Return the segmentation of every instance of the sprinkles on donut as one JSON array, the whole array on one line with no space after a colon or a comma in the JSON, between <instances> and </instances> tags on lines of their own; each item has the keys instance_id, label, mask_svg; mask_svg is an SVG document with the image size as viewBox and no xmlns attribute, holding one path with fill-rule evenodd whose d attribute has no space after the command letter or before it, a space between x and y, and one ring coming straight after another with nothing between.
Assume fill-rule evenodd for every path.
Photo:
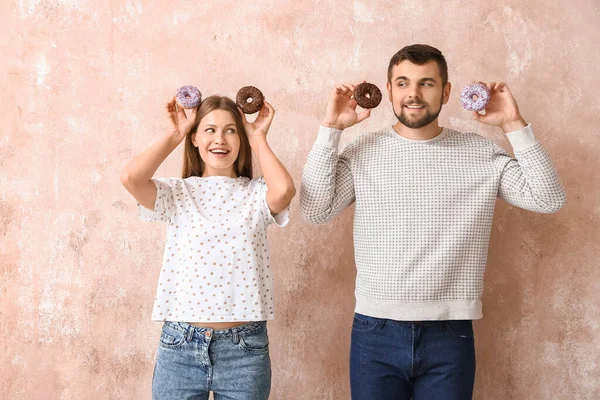
<instances>
[{"instance_id":1,"label":"sprinkles on donut","mask_svg":"<svg viewBox=\"0 0 600 400\"><path fill-rule=\"evenodd\" d=\"M460 100L463 107L467 110L473 111L477 112L485 109L489 102L490 98L490 92L487 87L483 84L479 83L475 83L468 86L463 89L460 95Z\"/></svg>"},{"instance_id":2,"label":"sprinkles on donut","mask_svg":"<svg viewBox=\"0 0 600 400\"><path fill-rule=\"evenodd\" d=\"M185 109L189 109L194 108L199 106L202 100L202 93L196 87L192 86L184 86L177 89L175 96L176 96L176 101L178 105Z\"/></svg>"}]
</instances>

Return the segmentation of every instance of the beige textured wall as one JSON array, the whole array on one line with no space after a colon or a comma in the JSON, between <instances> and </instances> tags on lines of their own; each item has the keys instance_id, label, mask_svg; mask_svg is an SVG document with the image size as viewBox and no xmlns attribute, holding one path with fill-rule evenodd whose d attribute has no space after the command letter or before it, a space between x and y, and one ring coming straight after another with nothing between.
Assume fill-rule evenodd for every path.
<instances>
[{"instance_id":1,"label":"beige textured wall","mask_svg":"<svg viewBox=\"0 0 600 400\"><path fill-rule=\"evenodd\" d=\"M270 142L299 184L303 164L315 137L330 89L336 82L369 80L384 88L387 63L394 52L410 43L428 43L440 48L448 59L454 92L440 119L445 126L478 132L510 147L500 130L479 126L459 107L458 90L473 79L504 80L510 85L524 114L552 156L568 194L568 204L556 215L539 215L499 203L492 236L484 300L484 319L475 323L478 360L475 399L600 399L600 278L600 204L598 115L600 16L598 0L527 0L502 2L373 0L194 2L3 0L0 4L0 88L2 92L0 158L0 399L148 399L160 324L149 321L164 238L163 225L142 223L135 215L134 201L119 184L118 173L128 160L163 133L162 105L179 85L195 84L206 94L222 93L233 97L240 86L251 84L260 87L278 111L270 133ZM270 326L274 372L273 399L348 399L348 351L353 304L352 209L327 226L311 226L301 221L295 198L292 224L287 229L270 231L276 275L277 319ZM395 122L386 98L368 121L344 134L344 142L362 132ZM179 148L160 169L160 176L179 175L182 154Z\"/></svg>"}]
</instances>

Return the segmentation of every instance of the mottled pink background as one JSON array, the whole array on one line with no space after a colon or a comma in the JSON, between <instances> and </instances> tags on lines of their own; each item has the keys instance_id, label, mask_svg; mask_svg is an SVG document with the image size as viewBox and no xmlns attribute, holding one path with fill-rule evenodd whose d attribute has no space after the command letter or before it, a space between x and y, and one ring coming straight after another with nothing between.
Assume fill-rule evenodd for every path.
<instances>
[{"instance_id":1,"label":"mottled pink background","mask_svg":"<svg viewBox=\"0 0 600 400\"><path fill-rule=\"evenodd\" d=\"M512 89L525 116L553 158L568 195L568 203L557 215L536 214L498 203L491 243L484 299L484 319L475 323L478 364L475 399L600 399L600 275L599 88L600 13L598 0L477 2L464 0L410 1L333 0L316 2L298 0L235 2L207 1L5 1L0 2L0 87L3 98L0 153L0 399L148 399L160 325L149 320L165 235L163 225L142 223L135 214L135 201L119 184L119 173L124 164L164 132L163 105L179 85L196 84L204 93L234 96L239 87L251 84L260 88L278 111L269 136L272 145L299 185L303 164L312 145L331 87L338 82L368 80L384 88L388 60L406 44L427 43L440 48L447 57L454 94L440 117L443 125L462 130L476 131L510 148L501 131L474 123L458 102L459 89L473 80L504 80ZM348 354L353 302L352 209L328 225L312 226L300 220L297 197L293 203L293 220L286 229L270 231L276 272L277 318L270 326L274 399L349 399ZM344 133L344 143L361 133L395 121L386 98L365 123ZM159 176L179 176L183 153L180 148L160 167Z\"/></svg>"}]
</instances>

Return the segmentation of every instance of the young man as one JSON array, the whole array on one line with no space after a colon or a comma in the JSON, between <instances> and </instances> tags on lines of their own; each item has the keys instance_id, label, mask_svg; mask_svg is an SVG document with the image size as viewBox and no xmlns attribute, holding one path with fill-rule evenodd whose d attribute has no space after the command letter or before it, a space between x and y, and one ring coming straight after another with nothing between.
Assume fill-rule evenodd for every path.
<instances>
[{"instance_id":1,"label":"young man","mask_svg":"<svg viewBox=\"0 0 600 400\"><path fill-rule=\"evenodd\" d=\"M482 318L483 277L496 197L527 210L546 213L556 212L565 203L565 193L547 154L520 113L515 100L505 83L485 83L492 95L484 116L474 112L474 118L481 123L501 127L507 135L515 154L514 158L492 141L473 133L463 133L438 126L438 116L451 91L445 59L439 50L426 45L412 45L402 49L392 57L388 70L387 92L398 121L395 125L358 137L338 155L338 145L342 131L369 117L369 110L356 114L352 83L339 85L332 92L319 133L304 170L300 199L302 216L311 223L325 223L355 201L354 242L357 272L356 291L356 312L352 328L350 369L352 398L356 400L425 399L463 400L472 398L475 371L475 356L472 320Z\"/></svg>"}]
</instances>

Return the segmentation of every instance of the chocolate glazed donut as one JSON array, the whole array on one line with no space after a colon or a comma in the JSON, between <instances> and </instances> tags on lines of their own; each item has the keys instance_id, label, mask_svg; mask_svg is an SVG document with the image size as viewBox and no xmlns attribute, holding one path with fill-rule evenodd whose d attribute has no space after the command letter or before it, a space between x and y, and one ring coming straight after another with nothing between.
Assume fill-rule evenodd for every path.
<instances>
[{"instance_id":1,"label":"chocolate glazed donut","mask_svg":"<svg viewBox=\"0 0 600 400\"><path fill-rule=\"evenodd\" d=\"M240 89L237 94L236 99L237 104L245 114L252 114L257 112L263 107L264 103L264 97L261 91L255 87L251 86L245 86Z\"/></svg>"},{"instance_id":2,"label":"chocolate glazed donut","mask_svg":"<svg viewBox=\"0 0 600 400\"><path fill-rule=\"evenodd\" d=\"M353 94L355 100L359 106L365 109L372 109L378 106L382 99L382 94L376 85L369 83L364 82L355 87Z\"/></svg>"}]
</instances>

